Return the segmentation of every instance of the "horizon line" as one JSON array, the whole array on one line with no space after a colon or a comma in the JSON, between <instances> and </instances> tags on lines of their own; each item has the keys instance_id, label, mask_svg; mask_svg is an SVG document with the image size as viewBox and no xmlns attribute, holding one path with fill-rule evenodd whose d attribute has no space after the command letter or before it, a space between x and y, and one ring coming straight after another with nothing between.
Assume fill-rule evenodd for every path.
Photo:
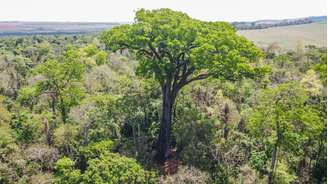
<instances>
[{"instance_id":1,"label":"horizon line","mask_svg":"<svg viewBox=\"0 0 328 184\"><path fill-rule=\"evenodd\" d=\"M5 22L10 23L18 22L33 23L88 23L109 24L109 23L112 24L116 23L117 24L128 23L132 23L135 21L70 21L44 20L0 20L1 23ZM207 21L210 22L231 22L229 23L236 22L247 22L266 21L270 21L281 20L298 19L302 19L314 17L327 17L327 15L311 15L313 16L299 17L283 18L261 19L251 20L231 21L219 21L221 20L213 21Z\"/></svg>"}]
</instances>

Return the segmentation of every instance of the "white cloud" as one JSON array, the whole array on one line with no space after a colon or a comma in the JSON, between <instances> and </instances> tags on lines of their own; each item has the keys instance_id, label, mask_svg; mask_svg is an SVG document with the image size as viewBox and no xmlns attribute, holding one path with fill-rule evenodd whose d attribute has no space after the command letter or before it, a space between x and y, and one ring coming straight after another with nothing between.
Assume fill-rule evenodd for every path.
<instances>
[{"instance_id":1,"label":"white cloud","mask_svg":"<svg viewBox=\"0 0 328 184\"><path fill-rule=\"evenodd\" d=\"M99 22L122 21L132 21L134 16L134 11L140 8L152 9L161 8L169 8L185 12L191 16L198 19L216 21L216 20L233 21L249 20L290 18L303 17L315 15L326 15L326 0L223 0L147 0L60 0L0 0L0 21L16 20L31 21L95 21Z\"/></svg>"}]
</instances>

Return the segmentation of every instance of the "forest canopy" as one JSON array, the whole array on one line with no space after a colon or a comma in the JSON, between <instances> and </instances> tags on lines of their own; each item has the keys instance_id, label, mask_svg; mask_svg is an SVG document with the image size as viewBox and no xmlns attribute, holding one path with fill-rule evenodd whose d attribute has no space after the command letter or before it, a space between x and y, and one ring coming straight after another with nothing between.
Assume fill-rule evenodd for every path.
<instances>
[{"instance_id":1,"label":"forest canopy","mask_svg":"<svg viewBox=\"0 0 328 184\"><path fill-rule=\"evenodd\" d=\"M327 69L327 49L311 45L298 44L297 48L292 48L288 51L281 51L278 46L273 44L266 48L259 48L250 41L239 35L228 22L207 22L194 19L183 13L168 9L148 10L137 10L134 23L117 26L103 33L84 35L48 35L0 37L0 183L41 184L56 183L60 184L145 183L205 183L226 184L235 183L262 184L326 183L327 145L326 139Z\"/></svg>"}]
</instances>

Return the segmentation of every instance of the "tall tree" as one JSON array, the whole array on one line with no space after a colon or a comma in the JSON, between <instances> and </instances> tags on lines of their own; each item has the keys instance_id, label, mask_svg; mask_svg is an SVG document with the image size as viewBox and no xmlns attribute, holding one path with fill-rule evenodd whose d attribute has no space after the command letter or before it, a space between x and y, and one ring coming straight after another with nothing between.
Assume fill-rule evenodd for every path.
<instances>
[{"instance_id":1,"label":"tall tree","mask_svg":"<svg viewBox=\"0 0 328 184\"><path fill-rule=\"evenodd\" d=\"M78 51L74 50L73 48L69 47L66 53L61 62L57 60L49 60L42 64L37 67L35 71L45 77L45 80L40 80L37 87L40 94L44 93L48 94L51 99L50 103L51 109L55 117L57 108L60 111L62 119L65 124L69 111L71 107L78 104L78 103L84 95L84 90L81 81L83 77L85 70L85 66L81 61L81 57Z\"/></svg>"},{"instance_id":2,"label":"tall tree","mask_svg":"<svg viewBox=\"0 0 328 184\"><path fill-rule=\"evenodd\" d=\"M106 32L102 35L102 39L108 48L114 51L119 50L126 49L135 54L139 62L138 73L146 77L153 77L160 83L162 90L162 113L158 143L158 151L157 158L161 161L165 161L168 155L170 141L172 120L172 109L179 91L186 85L194 81L205 79L209 77L214 77L226 80L238 80L245 77L254 77L262 73L265 69L257 66L252 61L257 61L262 55L261 51L257 49L255 45L243 37L237 35L235 30L230 24L223 22L207 22L198 20L191 18L186 14L168 9L148 10L141 9L137 11L134 24L118 26Z\"/></svg>"}]
</instances>

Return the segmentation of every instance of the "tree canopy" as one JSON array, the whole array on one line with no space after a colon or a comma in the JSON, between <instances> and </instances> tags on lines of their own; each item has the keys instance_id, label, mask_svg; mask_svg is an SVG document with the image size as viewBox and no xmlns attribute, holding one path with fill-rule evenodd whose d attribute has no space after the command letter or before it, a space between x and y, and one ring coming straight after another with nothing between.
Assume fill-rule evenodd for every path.
<instances>
[{"instance_id":1,"label":"tree canopy","mask_svg":"<svg viewBox=\"0 0 328 184\"><path fill-rule=\"evenodd\" d=\"M162 83L166 81L170 81L176 85L184 85L192 81L206 78L210 76L232 80L236 80L242 77L254 77L261 74L264 68L254 67L254 61L257 61L263 54L254 44L243 37L236 34L235 28L228 23L222 22L207 22L194 19L184 13L173 11L169 9L149 10L140 9L136 14L135 21L132 25L124 25L116 27L104 33L102 37L107 47L112 50L127 49L136 54L139 64L138 73L148 77L153 76Z\"/></svg>"}]
</instances>

